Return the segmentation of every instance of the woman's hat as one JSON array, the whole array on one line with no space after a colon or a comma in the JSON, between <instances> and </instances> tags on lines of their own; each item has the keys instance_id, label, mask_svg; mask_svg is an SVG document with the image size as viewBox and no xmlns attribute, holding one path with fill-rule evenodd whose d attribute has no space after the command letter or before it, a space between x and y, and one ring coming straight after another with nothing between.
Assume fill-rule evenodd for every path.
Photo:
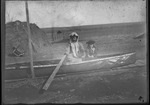
<instances>
[{"instance_id":1,"label":"woman's hat","mask_svg":"<svg viewBox=\"0 0 150 105\"><path fill-rule=\"evenodd\" d=\"M76 32L72 32L69 36L75 36L79 37L79 36Z\"/></svg>"}]
</instances>

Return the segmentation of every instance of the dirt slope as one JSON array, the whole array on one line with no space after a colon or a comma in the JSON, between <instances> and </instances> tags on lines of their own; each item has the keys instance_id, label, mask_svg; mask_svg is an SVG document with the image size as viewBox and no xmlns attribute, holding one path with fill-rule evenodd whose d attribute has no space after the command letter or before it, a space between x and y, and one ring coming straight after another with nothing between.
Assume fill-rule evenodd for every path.
<instances>
[{"instance_id":1,"label":"dirt slope","mask_svg":"<svg viewBox=\"0 0 150 105\"><path fill-rule=\"evenodd\" d=\"M17 48L17 50L21 52L25 52L25 56L27 56L29 52L28 43L28 37L27 24L26 22L16 21L14 22L10 22L6 24L6 53L7 55L11 53L12 53L12 49L13 47ZM48 41L46 33L42 30L35 24L30 24L31 34L32 46L34 53L35 53L39 52L42 48L47 46L50 45L50 42Z\"/></svg>"}]
</instances>

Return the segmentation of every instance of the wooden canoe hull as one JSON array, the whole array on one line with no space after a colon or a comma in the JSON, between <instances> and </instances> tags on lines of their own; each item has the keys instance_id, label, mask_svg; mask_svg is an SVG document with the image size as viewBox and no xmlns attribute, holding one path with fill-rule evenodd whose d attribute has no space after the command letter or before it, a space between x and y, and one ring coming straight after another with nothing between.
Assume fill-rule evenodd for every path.
<instances>
[{"instance_id":1,"label":"wooden canoe hull","mask_svg":"<svg viewBox=\"0 0 150 105\"><path fill-rule=\"evenodd\" d=\"M63 74L79 72L83 71L98 70L107 69L122 66L130 64L135 63L136 60L135 53L127 53L129 54L124 54L113 56L100 58L86 61L75 63L65 64L67 65L62 65L58 73L56 74ZM15 67L9 65L5 70L5 80L11 80L18 79L29 78L30 70L30 68L26 66L20 66L23 68L19 68ZM57 65L57 64L52 63L50 64L42 63L44 64L37 66L34 67L35 75L37 77L49 76L53 71ZM10 68L14 68L15 69L10 69ZM24 65L26 64L22 64L20 65ZM55 61L58 62L60 61Z\"/></svg>"}]
</instances>

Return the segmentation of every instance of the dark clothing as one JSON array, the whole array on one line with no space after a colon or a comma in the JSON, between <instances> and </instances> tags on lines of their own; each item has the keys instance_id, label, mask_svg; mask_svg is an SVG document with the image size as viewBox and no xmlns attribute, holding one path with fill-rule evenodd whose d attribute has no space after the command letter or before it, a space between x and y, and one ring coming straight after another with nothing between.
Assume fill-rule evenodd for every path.
<instances>
[{"instance_id":1,"label":"dark clothing","mask_svg":"<svg viewBox=\"0 0 150 105\"><path fill-rule=\"evenodd\" d=\"M89 45L87 48L87 57L93 57L91 56L96 57L97 57L97 50L95 46L92 47L92 49Z\"/></svg>"}]
</instances>

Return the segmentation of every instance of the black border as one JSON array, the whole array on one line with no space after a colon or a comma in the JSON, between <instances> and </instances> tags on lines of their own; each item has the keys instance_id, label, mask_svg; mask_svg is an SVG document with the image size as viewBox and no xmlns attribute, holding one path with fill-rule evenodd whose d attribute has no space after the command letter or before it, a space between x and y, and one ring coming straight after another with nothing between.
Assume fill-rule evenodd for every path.
<instances>
[{"instance_id":1,"label":"black border","mask_svg":"<svg viewBox=\"0 0 150 105\"><path fill-rule=\"evenodd\" d=\"M23 0L1 0L1 81L2 85L1 83L2 87L1 88L1 98L2 96L1 104L4 104L4 93L3 88L4 90L4 85L3 86L2 84L4 84L4 79L3 80L4 72L2 72L4 70L5 64L5 46L4 48L5 44L5 1L25 1ZM147 103L149 103L149 29L148 31L149 27L149 23L148 25L149 21L149 11L148 11L149 9L148 2L150 0L146 0L146 16L147 14L146 19L146 27L147 43L147 56L146 54L147 58L147 74L148 72L147 77L147 93L148 91L147 98ZM42 1L40 0L26 0L29 1ZM51 1L60 1L58 0L48 0ZM48 105L51 103L45 103ZM85 0L79 0L82 1L87 1ZM98 1L96 0L90 0L93 1ZM63 0L65 1L69 1L69 0ZM78 104L82 104L80 103L75 103ZM130 104L134 104L132 103L127 103ZM40 105L44 105L42 104L37 104ZM71 0L70 1L74 1L75 0ZM139 103L134 103L137 104ZM20 105L19 103L18 105Z\"/></svg>"},{"instance_id":2,"label":"black border","mask_svg":"<svg viewBox=\"0 0 150 105\"><path fill-rule=\"evenodd\" d=\"M5 66L4 67L5 63L5 46L4 48L5 44L5 1L3 0L1 0L1 79L2 86L1 89L2 87L1 91L2 89L1 94L1 100L2 98L1 104L4 104L4 93L3 88L4 90L4 86L3 83L4 85L4 80L3 75L4 77L4 72L2 72L3 71Z\"/></svg>"}]
</instances>

